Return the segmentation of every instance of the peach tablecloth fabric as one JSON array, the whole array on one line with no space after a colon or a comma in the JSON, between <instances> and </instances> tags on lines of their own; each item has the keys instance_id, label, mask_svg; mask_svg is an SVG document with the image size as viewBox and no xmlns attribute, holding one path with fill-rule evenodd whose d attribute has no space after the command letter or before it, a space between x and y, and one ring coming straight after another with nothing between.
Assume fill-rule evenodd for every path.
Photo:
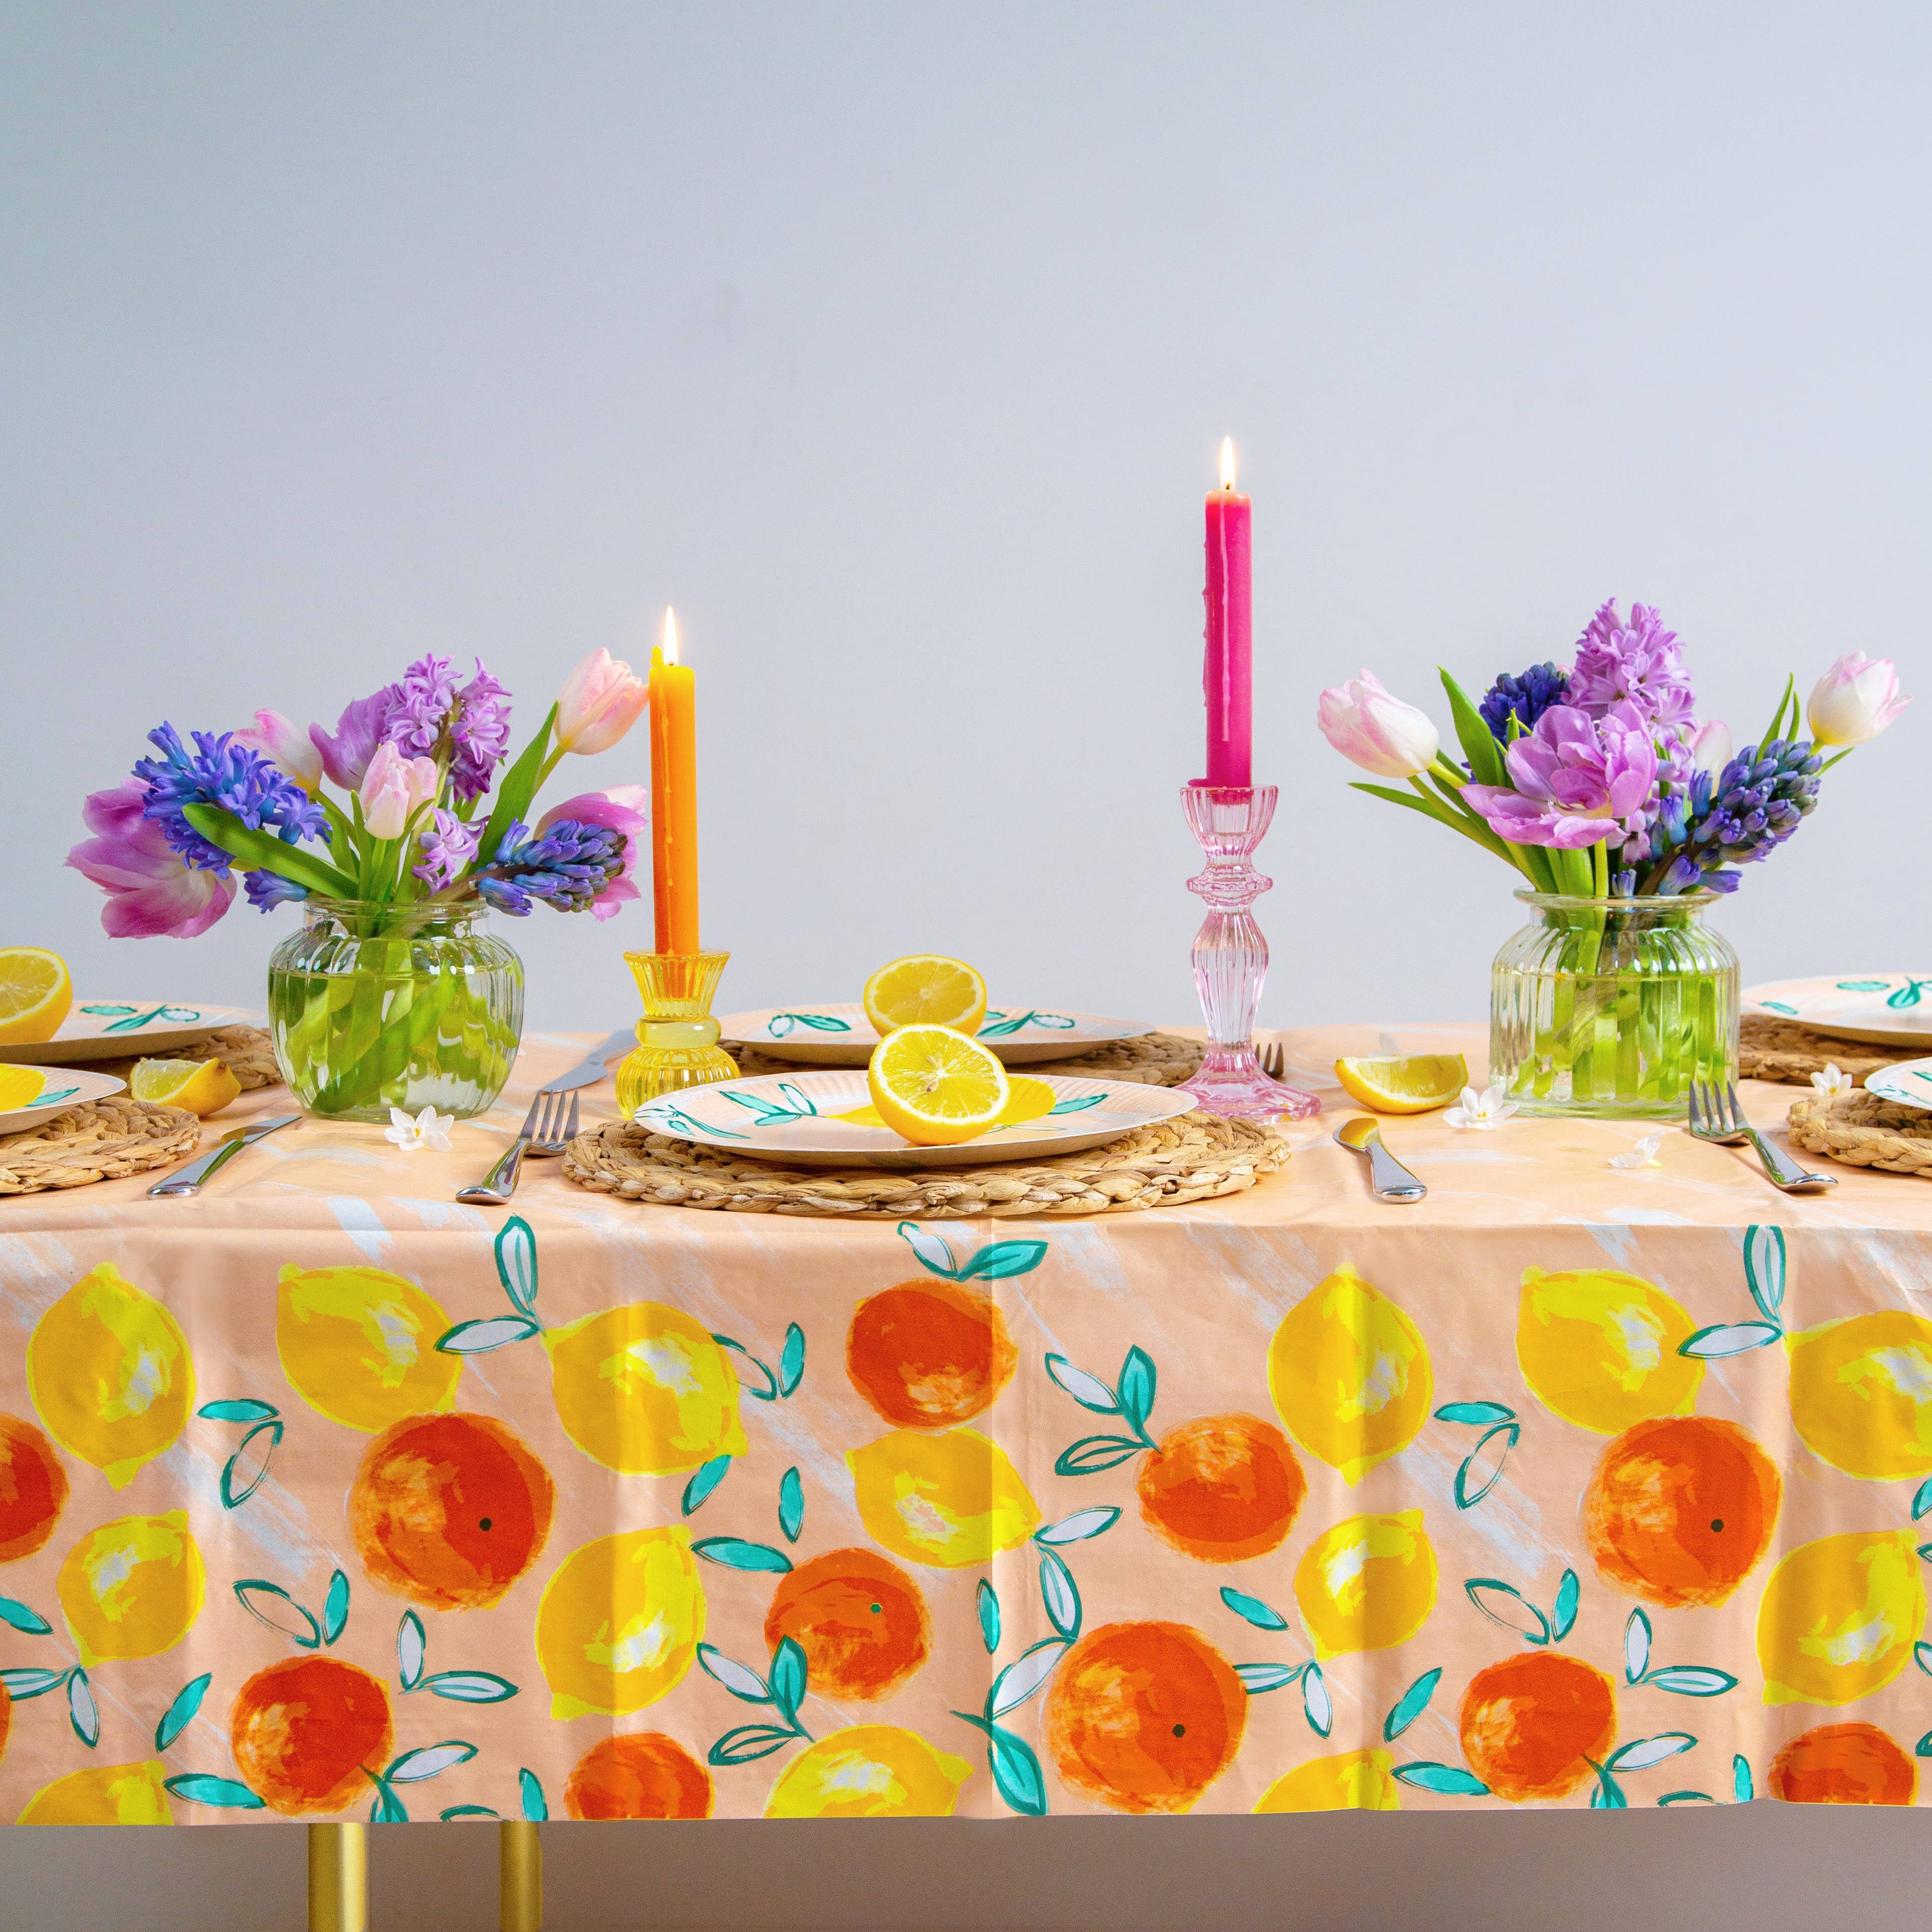
<instances>
[{"instance_id":1,"label":"peach tablecloth fabric","mask_svg":"<svg viewBox=\"0 0 1932 1932\"><path fill-rule=\"evenodd\" d=\"M1932 1466L1932 1186L1848 1169L1827 1198L1779 1196L1750 1154L1666 1133L1657 1167L1614 1168L1643 1126L1516 1120L1490 1133L1390 1120L1386 1137L1431 1188L1419 1207L1383 1207L1328 1133L1348 1107L1326 1070L1340 1052L1482 1048L1478 1028L1333 1028L1290 1036L1294 1074L1327 1102L1284 1172L1230 1200L1114 1217L925 1227L641 1208L581 1191L532 1162L510 1217L454 1202L576 1041L533 1036L496 1114L456 1128L450 1154L400 1152L374 1127L302 1122L244 1154L196 1199L150 1201L135 1180L0 1204L0 1818L176 1822L365 1817L1070 1813L1728 1802L1744 1796L1916 1802L1918 1742L1932 1721L1916 1498ZM1747 1324L1727 1358L1679 1354L1692 1331ZM1756 1088L1754 1115L1781 1121L1790 1090ZM289 1105L271 1088L211 1127Z\"/></svg>"}]
</instances>

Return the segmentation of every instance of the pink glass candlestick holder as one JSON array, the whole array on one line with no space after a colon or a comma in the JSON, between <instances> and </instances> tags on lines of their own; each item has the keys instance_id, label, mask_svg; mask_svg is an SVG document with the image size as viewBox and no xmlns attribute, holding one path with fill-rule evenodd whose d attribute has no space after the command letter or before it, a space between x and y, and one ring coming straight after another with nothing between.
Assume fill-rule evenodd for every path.
<instances>
[{"instance_id":1,"label":"pink glass candlestick holder","mask_svg":"<svg viewBox=\"0 0 1932 1932\"><path fill-rule=\"evenodd\" d=\"M1206 869L1187 883L1209 908L1192 949L1194 975L1207 1028L1208 1048L1199 1072L1180 1087L1201 1108L1223 1116L1257 1120L1307 1118L1320 1112L1317 1097L1274 1079L1262 1070L1252 1040L1253 1024L1269 962L1268 946L1251 912L1252 902L1274 883L1255 869L1252 857L1270 824L1278 798L1276 787L1217 787L1196 782L1182 790L1184 813L1206 858Z\"/></svg>"}]
</instances>

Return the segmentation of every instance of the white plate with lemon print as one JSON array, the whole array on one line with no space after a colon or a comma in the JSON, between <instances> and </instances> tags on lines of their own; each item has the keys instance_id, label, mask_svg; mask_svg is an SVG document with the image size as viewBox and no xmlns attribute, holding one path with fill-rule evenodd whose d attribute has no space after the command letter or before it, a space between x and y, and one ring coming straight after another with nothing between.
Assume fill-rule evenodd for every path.
<instances>
[{"instance_id":1,"label":"white plate with lemon print","mask_svg":"<svg viewBox=\"0 0 1932 1932\"><path fill-rule=\"evenodd\" d=\"M170 1049L201 1041L224 1027L259 1024L262 1016L250 1010L204 1004L90 999L76 1001L52 1038L44 1042L6 1044L0 1051L8 1061L25 1065L121 1057L161 1057Z\"/></svg>"},{"instance_id":2,"label":"white plate with lemon print","mask_svg":"<svg viewBox=\"0 0 1932 1932\"><path fill-rule=\"evenodd\" d=\"M1104 1144L1140 1126L1185 1114L1196 1102L1174 1090L1130 1083L1064 1077L1014 1076L1005 1122L968 1142L926 1147L910 1143L878 1120L864 1071L841 1071L758 1076L680 1091L646 1102L636 1111L635 1120L650 1130L724 1151L794 1166L906 1169L958 1167L1066 1154Z\"/></svg>"},{"instance_id":3,"label":"white plate with lemon print","mask_svg":"<svg viewBox=\"0 0 1932 1932\"><path fill-rule=\"evenodd\" d=\"M64 1067L0 1064L0 1134L26 1130L71 1107L106 1097L124 1090L125 1082L119 1078Z\"/></svg>"},{"instance_id":4,"label":"white plate with lemon print","mask_svg":"<svg viewBox=\"0 0 1932 1932\"><path fill-rule=\"evenodd\" d=\"M752 1046L778 1058L825 1066L865 1066L881 1037L860 1004L830 1004L740 1012L720 1021L724 1040ZM1064 1010L988 1009L974 1036L1008 1066L1070 1058L1099 1046L1154 1031L1148 1024Z\"/></svg>"},{"instance_id":5,"label":"white plate with lemon print","mask_svg":"<svg viewBox=\"0 0 1932 1932\"><path fill-rule=\"evenodd\" d=\"M1922 1110L1932 1111L1932 1058L1895 1064L1866 1076L1863 1082L1865 1089L1883 1100Z\"/></svg>"},{"instance_id":6,"label":"white plate with lemon print","mask_svg":"<svg viewBox=\"0 0 1932 1932\"><path fill-rule=\"evenodd\" d=\"M1932 1044L1932 977L1898 972L1872 972L1772 982L1744 990L1742 1010L1749 1013L1791 1021L1846 1038L1892 1044Z\"/></svg>"}]
</instances>

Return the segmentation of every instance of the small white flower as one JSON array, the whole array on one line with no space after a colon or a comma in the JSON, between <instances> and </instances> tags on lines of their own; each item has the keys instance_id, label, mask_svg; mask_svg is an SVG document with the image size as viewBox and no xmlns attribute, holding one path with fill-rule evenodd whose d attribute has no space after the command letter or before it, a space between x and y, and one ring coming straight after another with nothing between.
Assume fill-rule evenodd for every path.
<instances>
[{"instance_id":1,"label":"small white flower","mask_svg":"<svg viewBox=\"0 0 1932 1932\"><path fill-rule=\"evenodd\" d=\"M1518 1111L1518 1103L1507 1098L1502 1086L1492 1084L1478 1094L1473 1088L1464 1088L1459 1105L1446 1108L1442 1118L1452 1128L1490 1131Z\"/></svg>"},{"instance_id":2,"label":"small white flower","mask_svg":"<svg viewBox=\"0 0 1932 1932\"><path fill-rule=\"evenodd\" d=\"M1851 1091L1855 1085L1852 1077L1833 1063L1828 1063L1822 1071L1814 1072L1810 1076L1811 1084L1821 1095L1831 1096Z\"/></svg>"},{"instance_id":3,"label":"small white flower","mask_svg":"<svg viewBox=\"0 0 1932 1932\"><path fill-rule=\"evenodd\" d=\"M427 1106L413 1118L403 1109L391 1106L391 1124L385 1131L385 1138L409 1153L427 1147L438 1151L450 1151L449 1127L453 1124L454 1115L440 1115L433 1106Z\"/></svg>"},{"instance_id":4,"label":"small white flower","mask_svg":"<svg viewBox=\"0 0 1932 1932\"><path fill-rule=\"evenodd\" d=\"M1663 1165L1656 1156L1665 1137L1662 1130L1644 1136L1633 1148L1610 1159L1609 1166L1618 1169L1632 1169Z\"/></svg>"}]
</instances>

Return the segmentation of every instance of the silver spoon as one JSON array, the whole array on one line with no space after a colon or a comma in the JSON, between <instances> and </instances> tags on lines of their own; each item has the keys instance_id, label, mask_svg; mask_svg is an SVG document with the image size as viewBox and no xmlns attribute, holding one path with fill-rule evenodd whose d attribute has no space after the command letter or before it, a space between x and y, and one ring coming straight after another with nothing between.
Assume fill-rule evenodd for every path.
<instances>
[{"instance_id":1,"label":"silver spoon","mask_svg":"<svg viewBox=\"0 0 1932 1932\"><path fill-rule=\"evenodd\" d=\"M1377 1198L1393 1202L1406 1203L1419 1201L1426 1194L1426 1186L1390 1154L1381 1140L1378 1123L1366 1115L1354 1117L1337 1126L1334 1137L1337 1144L1354 1152L1366 1155L1370 1164L1372 1190Z\"/></svg>"}]
</instances>

